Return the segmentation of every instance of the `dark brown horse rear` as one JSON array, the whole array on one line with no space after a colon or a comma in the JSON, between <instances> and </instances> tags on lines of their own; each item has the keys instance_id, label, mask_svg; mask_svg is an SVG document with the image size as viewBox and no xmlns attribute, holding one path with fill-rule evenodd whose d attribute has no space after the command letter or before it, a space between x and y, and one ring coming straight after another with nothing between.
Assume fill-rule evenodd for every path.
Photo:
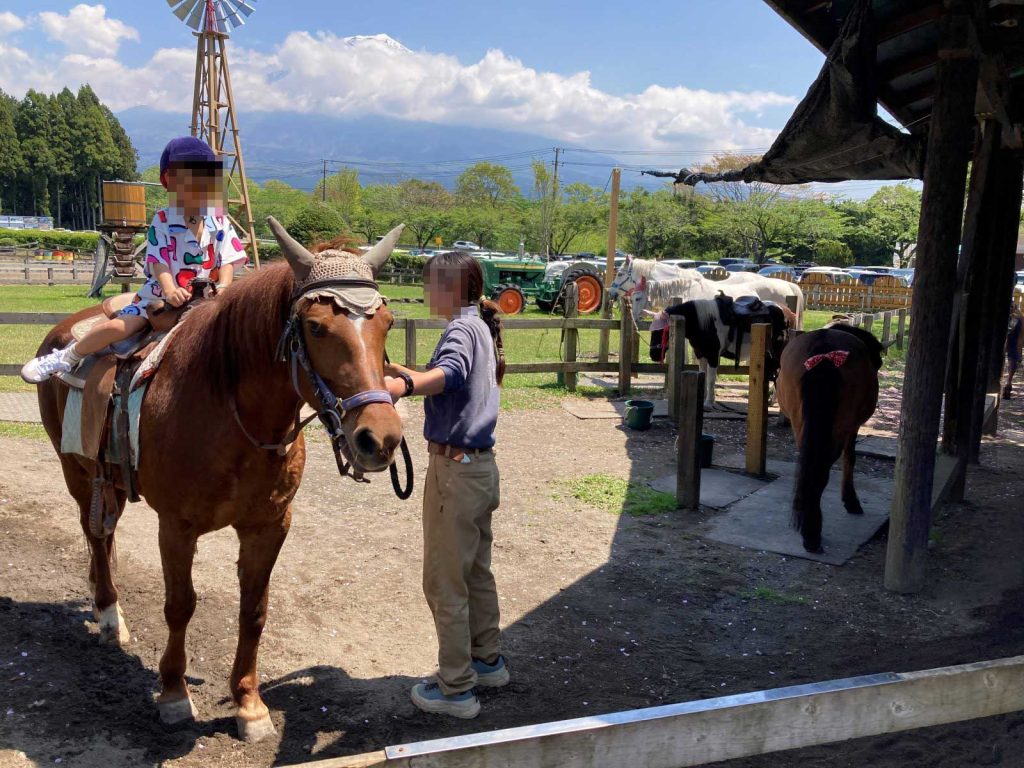
<instances>
[{"instance_id":1,"label":"dark brown horse rear","mask_svg":"<svg viewBox=\"0 0 1024 768\"><path fill-rule=\"evenodd\" d=\"M802 534L804 549L820 554L822 525L821 497L828 483L831 467L842 454L843 458L842 499L848 514L862 514L863 510L854 488L853 473L858 430L874 414L878 398L878 371L881 367L883 346L870 332L838 323L831 327L802 334L788 344L781 357L781 368L777 386L780 409L791 421L799 455L793 509L793 525Z\"/></svg>"},{"instance_id":2,"label":"dark brown horse rear","mask_svg":"<svg viewBox=\"0 0 1024 768\"><path fill-rule=\"evenodd\" d=\"M246 432L262 443L288 442L300 401L321 408L310 382L300 374L297 394L287 363L278 358L276 347L292 311L314 371L340 399L383 388L383 357L385 338L393 318L384 305L371 315L353 316L332 301L315 298L295 300L295 284L312 273L315 258L272 222L289 263L266 267L187 314L144 398L140 424L139 478L142 494L159 516L159 545L165 580L165 616L170 634L160 664L161 692L157 700L162 720L171 723L195 716L186 684L185 633L198 599L192 585L192 562L199 536L227 526L235 527L240 543L236 574L240 585L239 637L229 688L238 707L236 719L241 737L256 740L275 730L258 690L257 651L266 618L270 576L291 522L291 502L302 478L306 450L300 433L285 450L266 450L254 444ZM60 459L67 487L79 506L83 528L91 549L90 579L102 640L124 643L128 635L111 572L114 536L96 537L88 526L91 468L85 459L60 452L63 413L68 391L62 382L52 379L37 388L43 422ZM342 418L342 428L359 466L369 472L386 469L401 438L401 422L390 401L354 406ZM45 352L69 342L72 324L100 310L96 308L76 314L53 329L39 351ZM390 253L400 228L362 258L376 272Z\"/></svg>"}]
</instances>

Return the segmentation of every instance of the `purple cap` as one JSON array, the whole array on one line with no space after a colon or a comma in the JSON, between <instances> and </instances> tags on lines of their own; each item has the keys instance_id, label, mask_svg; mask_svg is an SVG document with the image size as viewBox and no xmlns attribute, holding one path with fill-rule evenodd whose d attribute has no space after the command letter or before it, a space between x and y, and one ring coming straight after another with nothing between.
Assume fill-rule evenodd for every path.
<instances>
[{"instance_id":1,"label":"purple cap","mask_svg":"<svg viewBox=\"0 0 1024 768\"><path fill-rule=\"evenodd\" d=\"M220 161L207 143L195 137L189 136L172 139L163 150L160 161L160 173L163 174L171 164L202 164L219 165Z\"/></svg>"}]
</instances>

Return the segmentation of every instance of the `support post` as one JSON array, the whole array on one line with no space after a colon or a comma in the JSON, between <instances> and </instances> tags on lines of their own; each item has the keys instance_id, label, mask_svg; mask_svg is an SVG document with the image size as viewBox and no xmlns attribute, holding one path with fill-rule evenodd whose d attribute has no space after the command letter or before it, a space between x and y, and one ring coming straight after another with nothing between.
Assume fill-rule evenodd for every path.
<instances>
[{"instance_id":1,"label":"support post","mask_svg":"<svg viewBox=\"0 0 1024 768\"><path fill-rule=\"evenodd\" d=\"M907 310L904 306L897 311L897 337L896 348L901 351L904 349L905 343Z\"/></svg>"},{"instance_id":2,"label":"support post","mask_svg":"<svg viewBox=\"0 0 1024 768\"><path fill-rule=\"evenodd\" d=\"M573 326L564 328L564 342L565 346L564 357L564 362L568 364L577 363L578 337L579 331ZM578 315L578 288L575 283L567 284L564 298L565 312L566 319L575 319ZM576 392L579 375L574 371L566 370L563 376L564 387L570 392Z\"/></svg>"},{"instance_id":3,"label":"support post","mask_svg":"<svg viewBox=\"0 0 1024 768\"><path fill-rule=\"evenodd\" d=\"M891 336L891 331L892 311L886 311L883 315L882 336L881 342L886 345L890 340Z\"/></svg>"},{"instance_id":4,"label":"support post","mask_svg":"<svg viewBox=\"0 0 1024 768\"><path fill-rule=\"evenodd\" d=\"M602 312L602 316L607 319L612 319L612 303L608 297L608 293L615 276L614 260L617 248L617 232L618 210L621 170L614 167L611 174L611 186L605 280L604 289L604 306ZM608 362L610 339L610 330L602 329L600 333L598 354L599 362L603 364Z\"/></svg>"},{"instance_id":5,"label":"support post","mask_svg":"<svg viewBox=\"0 0 1024 768\"><path fill-rule=\"evenodd\" d=\"M701 470L700 461L700 446L703 429L703 407L705 384L705 374L701 371L686 371L681 374L680 391L680 406L677 420L678 428L677 451L677 507L681 509L699 510Z\"/></svg>"},{"instance_id":6,"label":"support post","mask_svg":"<svg viewBox=\"0 0 1024 768\"><path fill-rule=\"evenodd\" d=\"M981 290L987 264L991 258L992 213L997 206L993 197L999 174L993 163L1001 131L998 123L990 120L982 124L982 135L976 145L973 157L957 273L957 284L952 305L951 322L953 330L950 342L945 384L942 448L946 454L966 456L971 422L970 406L980 349L977 337L982 302L986 299ZM962 478L957 487L963 492ZM958 493L953 498L963 498Z\"/></svg>"},{"instance_id":7,"label":"support post","mask_svg":"<svg viewBox=\"0 0 1024 768\"><path fill-rule=\"evenodd\" d=\"M405 339L405 367L416 371L417 342L416 335L416 321L413 317L406 320Z\"/></svg>"},{"instance_id":8,"label":"support post","mask_svg":"<svg viewBox=\"0 0 1024 768\"><path fill-rule=\"evenodd\" d=\"M766 470L768 388L767 365L767 354L770 325L758 323L751 327L751 349L749 366L748 385L747 439L745 468L749 474L763 476Z\"/></svg>"},{"instance_id":9,"label":"support post","mask_svg":"<svg viewBox=\"0 0 1024 768\"><path fill-rule=\"evenodd\" d=\"M948 315L938 309L952 304L968 162L974 126L974 104L978 79L978 63L968 47L969 18L962 3L955 3L949 14L941 20L936 86L927 146L909 345L901 413L885 575L885 588L902 593L917 592L924 586L939 419L950 328Z\"/></svg>"},{"instance_id":10,"label":"support post","mask_svg":"<svg viewBox=\"0 0 1024 768\"><path fill-rule=\"evenodd\" d=\"M678 420L680 413L680 405L683 369L686 354L685 321L682 316L670 315L669 336L666 358L666 393L669 417Z\"/></svg>"},{"instance_id":11,"label":"support post","mask_svg":"<svg viewBox=\"0 0 1024 768\"><path fill-rule=\"evenodd\" d=\"M619 365L619 376L618 389L620 396L628 396L631 388L632 353L632 323L631 304L629 300L624 298L620 303Z\"/></svg>"}]
</instances>

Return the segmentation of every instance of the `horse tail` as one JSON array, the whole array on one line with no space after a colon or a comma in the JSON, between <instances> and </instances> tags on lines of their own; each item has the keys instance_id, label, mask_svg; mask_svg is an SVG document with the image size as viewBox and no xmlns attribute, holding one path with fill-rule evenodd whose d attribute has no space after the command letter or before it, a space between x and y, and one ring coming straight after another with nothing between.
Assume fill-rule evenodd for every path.
<instances>
[{"instance_id":1,"label":"horse tail","mask_svg":"<svg viewBox=\"0 0 1024 768\"><path fill-rule=\"evenodd\" d=\"M821 492L827 484L833 460L833 427L839 404L842 376L831 360L825 359L804 373L800 383L801 407L803 422L802 440L799 449L796 484L796 499L800 502L794 504L792 526L799 531L803 531L805 522L805 512L809 507L817 510Z\"/></svg>"}]
</instances>

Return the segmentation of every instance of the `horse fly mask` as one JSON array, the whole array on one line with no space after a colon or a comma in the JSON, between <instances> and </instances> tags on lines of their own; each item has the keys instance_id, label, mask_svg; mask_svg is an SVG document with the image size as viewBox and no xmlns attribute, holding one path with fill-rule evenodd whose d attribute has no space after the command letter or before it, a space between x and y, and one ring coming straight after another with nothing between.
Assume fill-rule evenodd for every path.
<instances>
[{"instance_id":1,"label":"horse fly mask","mask_svg":"<svg viewBox=\"0 0 1024 768\"><path fill-rule=\"evenodd\" d=\"M343 251L327 250L317 255L315 265L306 279L296 283L292 296L288 319L277 347L276 358L289 364L293 386L300 399L296 412L294 427L281 443L262 444L255 440L242 425L236 408L235 417L247 438L258 447L283 453L314 416L300 421L301 398L298 374L301 368L314 392L318 407L314 415L321 421L330 439L340 474L359 482L369 482L354 461L352 452L341 425L347 413L373 403L393 404L391 394L385 390L367 390L340 400L312 365L302 331L299 311L303 303L323 299L331 301L354 317L372 316L385 302L368 266L357 256ZM390 464L389 470L393 488L400 499L408 499L412 493L413 473L410 451L403 435L400 447L405 467L405 486L400 485L396 460ZM388 362L385 351L384 362Z\"/></svg>"}]
</instances>

